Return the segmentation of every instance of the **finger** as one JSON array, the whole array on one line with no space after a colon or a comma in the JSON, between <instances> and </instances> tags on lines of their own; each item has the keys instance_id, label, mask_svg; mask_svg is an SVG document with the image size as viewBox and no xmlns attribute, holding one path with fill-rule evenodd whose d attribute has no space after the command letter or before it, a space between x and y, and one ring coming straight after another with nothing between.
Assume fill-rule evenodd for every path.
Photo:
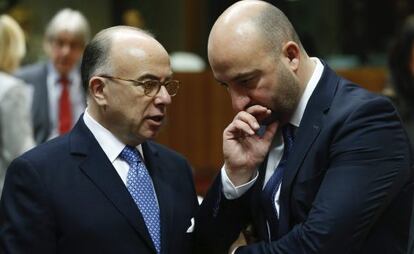
<instances>
[{"instance_id":1,"label":"finger","mask_svg":"<svg viewBox=\"0 0 414 254\"><path fill-rule=\"evenodd\" d=\"M245 122L241 120L234 120L228 127L227 129L226 127L225 133L231 133L230 137L239 137L249 135L253 135L255 132L248 123Z\"/></svg>"},{"instance_id":2,"label":"finger","mask_svg":"<svg viewBox=\"0 0 414 254\"><path fill-rule=\"evenodd\" d=\"M266 112L268 109L269 111L269 109L263 106L259 105L254 105L249 107L245 110L245 111L252 115L259 114Z\"/></svg>"},{"instance_id":3,"label":"finger","mask_svg":"<svg viewBox=\"0 0 414 254\"><path fill-rule=\"evenodd\" d=\"M277 131L279 124L278 122L273 122L267 126L266 130L263 135L262 138L265 140L269 141L273 140L273 138L275 134Z\"/></svg>"},{"instance_id":4,"label":"finger","mask_svg":"<svg viewBox=\"0 0 414 254\"><path fill-rule=\"evenodd\" d=\"M235 117L233 121L242 121L249 125L252 129L256 131L257 130L260 128L259 124L256 118L256 117L245 111L240 111Z\"/></svg>"},{"instance_id":5,"label":"finger","mask_svg":"<svg viewBox=\"0 0 414 254\"><path fill-rule=\"evenodd\" d=\"M258 122L263 122L261 121L267 118L271 115L272 111L269 109L260 105L255 105L246 109L246 112L254 116Z\"/></svg>"}]
</instances>

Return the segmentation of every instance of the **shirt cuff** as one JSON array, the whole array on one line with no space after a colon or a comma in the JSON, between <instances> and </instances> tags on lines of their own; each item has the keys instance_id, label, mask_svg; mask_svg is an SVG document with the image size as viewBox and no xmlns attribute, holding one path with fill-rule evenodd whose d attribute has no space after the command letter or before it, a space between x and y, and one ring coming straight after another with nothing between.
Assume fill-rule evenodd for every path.
<instances>
[{"instance_id":1,"label":"shirt cuff","mask_svg":"<svg viewBox=\"0 0 414 254\"><path fill-rule=\"evenodd\" d=\"M236 250L240 247L238 247L234 249L231 254L235 254Z\"/></svg>"},{"instance_id":2,"label":"shirt cuff","mask_svg":"<svg viewBox=\"0 0 414 254\"><path fill-rule=\"evenodd\" d=\"M251 188L257 179L258 177L258 171L256 170L254 177L248 182L244 184L238 186L234 186L234 185L231 181L227 175L224 164L221 170L221 177L223 189L223 193L226 198L230 200L236 199L240 197Z\"/></svg>"}]
</instances>

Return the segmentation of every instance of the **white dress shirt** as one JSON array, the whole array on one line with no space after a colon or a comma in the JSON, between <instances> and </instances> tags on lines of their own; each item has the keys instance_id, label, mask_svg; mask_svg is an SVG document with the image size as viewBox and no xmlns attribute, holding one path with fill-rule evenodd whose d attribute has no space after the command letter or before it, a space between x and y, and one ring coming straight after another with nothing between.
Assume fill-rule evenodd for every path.
<instances>
[{"instance_id":1,"label":"white dress shirt","mask_svg":"<svg viewBox=\"0 0 414 254\"><path fill-rule=\"evenodd\" d=\"M55 68L51 62L49 62L47 68L47 86L49 105L49 117L51 126L51 130L50 135L48 138L49 139L53 138L59 135L59 101L62 90L62 86L59 81L60 75ZM86 106L84 93L81 82L80 72L78 67L76 67L68 74L68 78L70 82L69 87L69 91L71 103L72 115L72 126L74 125L80 116L84 111Z\"/></svg>"},{"instance_id":2,"label":"white dress shirt","mask_svg":"<svg viewBox=\"0 0 414 254\"><path fill-rule=\"evenodd\" d=\"M112 164L126 186L129 167L128 163L119 157L120 154L126 145L124 144L118 139L108 130L91 117L86 108L83 118L84 122L98 142L100 146ZM141 155L144 160L141 144L139 145L135 148L137 148Z\"/></svg>"},{"instance_id":3,"label":"white dress shirt","mask_svg":"<svg viewBox=\"0 0 414 254\"><path fill-rule=\"evenodd\" d=\"M300 123L308 102L314 90L322 75L324 67L318 58L311 58L316 64L315 68L311 77L307 84L304 92L292 117L289 122L291 124L296 127L300 127ZM284 147L281 132L282 131L278 130L271 145L269 152L264 183L263 188L274 172L282 157ZM224 196L228 199L234 199L238 198L245 193L248 189L252 187L258 177L258 170L256 170L255 177L249 182L239 186L235 186L228 177L224 165L221 170L221 176ZM275 206L279 215L279 206L280 184L275 196Z\"/></svg>"}]
</instances>

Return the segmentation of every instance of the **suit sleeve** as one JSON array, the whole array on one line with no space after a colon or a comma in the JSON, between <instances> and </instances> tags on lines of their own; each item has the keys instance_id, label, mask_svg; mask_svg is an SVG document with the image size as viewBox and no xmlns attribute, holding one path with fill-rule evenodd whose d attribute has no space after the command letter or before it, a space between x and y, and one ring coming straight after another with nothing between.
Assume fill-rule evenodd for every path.
<instances>
[{"instance_id":1,"label":"suit sleeve","mask_svg":"<svg viewBox=\"0 0 414 254\"><path fill-rule=\"evenodd\" d=\"M229 246L236 240L240 233L247 225L251 218L250 198L253 188L251 188L239 198L231 200L227 199L222 191L222 185L221 176L219 173L200 207L196 217L195 224L196 253L203 254L228 253Z\"/></svg>"},{"instance_id":2,"label":"suit sleeve","mask_svg":"<svg viewBox=\"0 0 414 254\"><path fill-rule=\"evenodd\" d=\"M410 164L409 145L405 134L394 108L387 100L378 97L358 107L350 114L341 128L334 133L329 153L330 166L327 170L306 220L299 224L295 225L291 231L278 240L270 243L261 242L256 244L243 247L236 251L237 254L286 253L355 253L366 239L369 231L383 211L401 190L410 176Z\"/></svg>"},{"instance_id":3,"label":"suit sleeve","mask_svg":"<svg viewBox=\"0 0 414 254\"><path fill-rule=\"evenodd\" d=\"M0 253L40 253L45 254L57 252L56 247L56 242L57 234L54 222L55 221L46 193L46 188L39 174L33 166L26 159L18 158L12 162L7 172L6 179L0 204Z\"/></svg>"},{"instance_id":4,"label":"suit sleeve","mask_svg":"<svg viewBox=\"0 0 414 254\"><path fill-rule=\"evenodd\" d=\"M270 243L261 242L237 249L236 254L251 254L284 253L288 254L313 253L353 253L358 251L361 245L365 241L370 230L392 200L403 188L410 176L410 151L406 136L393 106L387 100L377 97L356 107L348 116L340 128L333 133L329 150L329 164L317 194L307 217L302 223L294 225L291 231L278 240ZM214 183L201 207L197 217L196 228L200 253L227 253L229 247L247 223L251 220L250 208L251 190L237 200L226 200L221 191L219 177Z\"/></svg>"}]
</instances>

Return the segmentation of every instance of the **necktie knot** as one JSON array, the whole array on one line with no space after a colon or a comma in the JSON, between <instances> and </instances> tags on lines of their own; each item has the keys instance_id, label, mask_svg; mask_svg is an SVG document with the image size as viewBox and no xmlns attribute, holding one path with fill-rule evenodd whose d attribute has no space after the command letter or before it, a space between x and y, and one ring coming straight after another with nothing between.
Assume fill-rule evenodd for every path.
<instances>
[{"instance_id":1,"label":"necktie knot","mask_svg":"<svg viewBox=\"0 0 414 254\"><path fill-rule=\"evenodd\" d=\"M133 165L140 162L141 161L141 157L139 153L136 148L128 145L127 144L120 154L120 157L124 160L130 165Z\"/></svg>"},{"instance_id":2,"label":"necktie knot","mask_svg":"<svg viewBox=\"0 0 414 254\"><path fill-rule=\"evenodd\" d=\"M61 76L59 80L59 82L62 86L66 87L68 86L70 82L68 78L65 76Z\"/></svg>"}]
</instances>

